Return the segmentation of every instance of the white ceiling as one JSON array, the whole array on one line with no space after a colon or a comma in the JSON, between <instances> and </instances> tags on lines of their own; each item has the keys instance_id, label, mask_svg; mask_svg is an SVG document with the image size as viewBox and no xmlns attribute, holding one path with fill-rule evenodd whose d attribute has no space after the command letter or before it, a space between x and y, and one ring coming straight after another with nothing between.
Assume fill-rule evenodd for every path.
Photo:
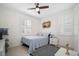
<instances>
[{"instance_id":1,"label":"white ceiling","mask_svg":"<svg viewBox=\"0 0 79 59\"><path fill-rule=\"evenodd\" d=\"M9 4L5 3L7 4L0 4L1 5L5 6L9 8L14 9L16 10L24 13L27 14L40 18L44 18L45 17L50 16L50 15L63 10L73 7L75 4L76 3L40 3L40 6L47 5L49 5L49 8L47 9L43 9L39 11L42 13L38 14L35 10L28 10L28 8L35 7L34 3L7 3Z\"/></svg>"}]
</instances>

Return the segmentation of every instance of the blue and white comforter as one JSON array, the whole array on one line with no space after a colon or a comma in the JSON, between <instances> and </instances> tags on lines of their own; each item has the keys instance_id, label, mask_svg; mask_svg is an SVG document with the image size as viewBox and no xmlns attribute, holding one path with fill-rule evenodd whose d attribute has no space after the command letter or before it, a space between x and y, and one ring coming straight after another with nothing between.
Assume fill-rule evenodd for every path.
<instances>
[{"instance_id":1,"label":"blue and white comforter","mask_svg":"<svg viewBox=\"0 0 79 59\"><path fill-rule=\"evenodd\" d=\"M29 49L28 52L30 53L34 51L36 47L37 48L38 48L44 45L48 44L48 37L46 36L23 36L22 38L22 42L25 44L29 45Z\"/></svg>"}]
</instances>

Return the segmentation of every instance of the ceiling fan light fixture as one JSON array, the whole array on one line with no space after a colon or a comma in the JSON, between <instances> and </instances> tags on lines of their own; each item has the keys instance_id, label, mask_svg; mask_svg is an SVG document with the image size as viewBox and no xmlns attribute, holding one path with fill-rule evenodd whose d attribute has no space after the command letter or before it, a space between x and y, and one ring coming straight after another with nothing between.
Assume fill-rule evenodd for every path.
<instances>
[{"instance_id":1,"label":"ceiling fan light fixture","mask_svg":"<svg viewBox=\"0 0 79 59\"><path fill-rule=\"evenodd\" d=\"M38 8L36 8L37 13L39 11L41 10Z\"/></svg>"}]
</instances>

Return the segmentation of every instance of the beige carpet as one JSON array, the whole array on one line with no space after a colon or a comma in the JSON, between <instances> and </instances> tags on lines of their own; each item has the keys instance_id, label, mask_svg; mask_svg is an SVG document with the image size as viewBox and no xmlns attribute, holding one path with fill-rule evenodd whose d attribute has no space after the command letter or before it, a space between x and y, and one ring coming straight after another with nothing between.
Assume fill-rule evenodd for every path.
<instances>
[{"instance_id":1,"label":"beige carpet","mask_svg":"<svg viewBox=\"0 0 79 59\"><path fill-rule=\"evenodd\" d=\"M6 52L6 56L29 56L28 52L28 48L23 46L17 46L15 47L9 48L7 54Z\"/></svg>"}]
</instances>

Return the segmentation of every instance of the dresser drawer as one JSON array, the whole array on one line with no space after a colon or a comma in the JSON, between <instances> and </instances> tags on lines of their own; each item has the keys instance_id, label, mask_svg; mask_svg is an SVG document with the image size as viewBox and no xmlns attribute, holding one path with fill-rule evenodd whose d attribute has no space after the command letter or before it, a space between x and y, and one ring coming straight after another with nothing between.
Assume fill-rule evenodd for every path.
<instances>
[{"instance_id":1,"label":"dresser drawer","mask_svg":"<svg viewBox=\"0 0 79 59\"><path fill-rule=\"evenodd\" d=\"M50 39L50 44L53 44L54 40L53 42L53 38Z\"/></svg>"}]
</instances>

